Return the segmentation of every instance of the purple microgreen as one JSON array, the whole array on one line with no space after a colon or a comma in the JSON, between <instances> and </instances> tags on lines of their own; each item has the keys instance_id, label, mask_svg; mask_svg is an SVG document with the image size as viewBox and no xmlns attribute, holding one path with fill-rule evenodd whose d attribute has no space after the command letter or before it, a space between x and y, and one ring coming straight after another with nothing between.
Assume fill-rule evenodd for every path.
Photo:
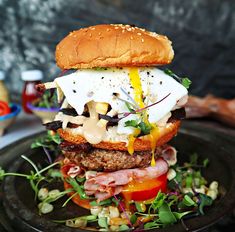
<instances>
[{"instance_id":1,"label":"purple microgreen","mask_svg":"<svg viewBox=\"0 0 235 232\"><path fill-rule=\"evenodd\" d=\"M52 164L52 159L49 152L46 147L42 146L44 147L42 147L47 157L50 164Z\"/></svg>"},{"instance_id":2,"label":"purple microgreen","mask_svg":"<svg viewBox=\"0 0 235 232\"><path fill-rule=\"evenodd\" d=\"M118 199L116 195L113 195L113 196L117 201L118 202L120 207L126 218L127 219L130 226L133 227L133 226L127 213L125 209L122 204L122 202Z\"/></svg>"},{"instance_id":3,"label":"purple microgreen","mask_svg":"<svg viewBox=\"0 0 235 232\"><path fill-rule=\"evenodd\" d=\"M132 114L136 114L141 112L157 104L158 104L164 100L168 97L169 97L171 93L168 94L164 97L158 101L149 105L145 107L141 108L138 109L133 112L127 112L123 114L124 116L125 117L126 117Z\"/></svg>"}]
</instances>

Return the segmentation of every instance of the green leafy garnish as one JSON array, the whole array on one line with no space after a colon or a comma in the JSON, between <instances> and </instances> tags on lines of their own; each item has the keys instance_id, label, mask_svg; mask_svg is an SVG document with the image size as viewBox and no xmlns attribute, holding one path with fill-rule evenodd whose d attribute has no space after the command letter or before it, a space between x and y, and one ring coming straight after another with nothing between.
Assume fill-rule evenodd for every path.
<instances>
[{"instance_id":1,"label":"green leafy garnish","mask_svg":"<svg viewBox=\"0 0 235 232\"><path fill-rule=\"evenodd\" d=\"M110 205L112 203L112 199L110 198L99 202L95 201L91 201L90 204L92 206L99 206Z\"/></svg>"},{"instance_id":2,"label":"green leafy garnish","mask_svg":"<svg viewBox=\"0 0 235 232\"><path fill-rule=\"evenodd\" d=\"M165 201L160 207L159 210L159 218L160 222L161 222L166 225L175 223L177 221L169 206Z\"/></svg>"},{"instance_id":3,"label":"green leafy garnish","mask_svg":"<svg viewBox=\"0 0 235 232\"><path fill-rule=\"evenodd\" d=\"M190 79L186 78L182 78L181 83L187 90L190 86L192 82Z\"/></svg>"},{"instance_id":4,"label":"green leafy garnish","mask_svg":"<svg viewBox=\"0 0 235 232\"><path fill-rule=\"evenodd\" d=\"M119 231L126 231L130 229L127 225L123 225L119 226Z\"/></svg>"},{"instance_id":5,"label":"green leafy garnish","mask_svg":"<svg viewBox=\"0 0 235 232\"><path fill-rule=\"evenodd\" d=\"M199 193L201 194L199 194L200 203L199 207L199 211L203 216L204 214L204 208L205 206L209 206L212 205L213 201L212 198L204 194Z\"/></svg>"},{"instance_id":6,"label":"green leafy garnish","mask_svg":"<svg viewBox=\"0 0 235 232\"><path fill-rule=\"evenodd\" d=\"M156 197L150 206L149 211L150 212L152 208L154 211L154 212L160 208L163 204L167 196L165 195L167 194L165 194L160 191L159 191Z\"/></svg>"},{"instance_id":7,"label":"green leafy garnish","mask_svg":"<svg viewBox=\"0 0 235 232\"><path fill-rule=\"evenodd\" d=\"M59 147L57 145L61 143L61 141L60 136L56 133L49 131L47 131L47 134L38 138L31 144L31 148L33 148L44 147L54 151L55 150Z\"/></svg>"},{"instance_id":8,"label":"green leafy garnish","mask_svg":"<svg viewBox=\"0 0 235 232\"><path fill-rule=\"evenodd\" d=\"M182 202L184 205L189 207L192 206L197 206L197 203L194 201L192 199L189 195L185 195Z\"/></svg>"},{"instance_id":9,"label":"green leafy garnish","mask_svg":"<svg viewBox=\"0 0 235 232\"><path fill-rule=\"evenodd\" d=\"M132 127L140 129L140 134L142 135L146 135L150 134L151 129L152 129L151 125L146 123L142 121L139 122L139 120L129 120L125 122L125 127Z\"/></svg>"},{"instance_id":10,"label":"green leafy garnish","mask_svg":"<svg viewBox=\"0 0 235 232\"><path fill-rule=\"evenodd\" d=\"M142 121L138 124L139 129L140 127L141 133L141 134L145 135L150 134L151 129L152 129L151 125Z\"/></svg>"},{"instance_id":11,"label":"green leafy garnish","mask_svg":"<svg viewBox=\"0 0 235 232\"><path fill-rule=\"evenodd\" d=\"M207 167L209 163L209 159L207 157L205 160L204 158L203 165L205 167Z\"/></svg>"},{"instance_id":12,"label":"green leafy garnish","mask_svg":"<svg viewBox=\"0 0 235 232\"><path fill-rule=\"evenodd\" d=\"M168 75L172 77L184 86L184 87L188 89L190 86L192 82L191 81L189 78L185 77L182 78L177 75L174 73L169 69L165 69L164 72Z\"/></svg>"},{"instance_id":13,"label":"green leafy garnish","mask_svg":"<svg viewBox=\"0 0 235 232\"><path fill-rule=\"evenodd\" d=\"M131 112L135 112L134 108L132 104L126 101L125 100L125 104L126 106L130 113Z\"/></svg>"},{"instance_id":14,"label":"green leafy garnish","mask_svg":"<svg viewBox=\"0 0 235 232\"><path fill-rule=\"evenodd\" d=\"M83 199L89 199L91 198L87 196L84 190L84 187L78 184L76 180L73 178L69 177L65 179L66 183L67 181L79 195L80 198Z\"/></svg>"},{"instance_id":15,"label":"green leafy garnish","mask_svg":"<svg viewBox=\"0 0 235 232\"><path fill-rule=\"evenodd\" d=\"M107 218L105 217L100 217L98 220L98 222L99 226L103 228L108 229L108 227Z\"/></svg>"},{"instance_id":16,"label":"green leafy garnish","mask_svg":"<svg viewBox=\"0 0 235 232\"><path fill-rule=\"evenodd\" d=\"M55 108L59 108L59 104L58 104L56 91L50 92L52 91L46 90L48 91L45 91L41 97L36 100L33 104L37 107L48 108L46 109Z\"/></svg>"},{"instance_id":17,"label":"green leafy garnish","mask_svg":"<svg viewBox=\"0 0 235 232\"><path fill-rule=\"evenodd\" d=\"M2 168L1 166L0 168L0 181L3 180L5 172Z\"/></svg>"},{"instance_id":18,"label":"green leafy garnish","mask_svg":"<svg viewBox=\"0 0 235 232\"><path fill-rule=\"evenodd\" d=\"M30 174L14 173L6 172L2 169L0 167L0 180L4 180L2 179L6 176L16 176L26 178L29 182L31 186L31 187L35 193L35 199L36 199L39 189L39 183L43 181L50 182L52 181L53 177L49 176L46 172L55 166L59 164L59 162L56 162L40 170L39 170L34 162L26 156L22 155L21 157L27 161L29 163L30 163L34 170L35 171L31 171Z\"/></svg>"},{"instance_id":19,"label":"green leafy garnish","mask_svg":"<svg viewBox=\"0 0 235 232\"><path fill-rule=\"evenodd\" d=\"M125 122L125 127L133 127L138 128L139 122L136 120L129 120Z\"/></svg>"}]
</instances>

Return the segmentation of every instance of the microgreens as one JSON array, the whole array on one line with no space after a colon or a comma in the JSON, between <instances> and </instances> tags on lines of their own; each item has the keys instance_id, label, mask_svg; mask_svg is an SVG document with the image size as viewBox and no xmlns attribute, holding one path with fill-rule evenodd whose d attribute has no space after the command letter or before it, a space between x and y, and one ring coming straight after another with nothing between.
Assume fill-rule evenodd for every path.
<instances>
[{"instance_id":1,"label":"microgreens","mask_svg":"<svg viewBox=\"0 0 235 232\"><path fill-rule=\"evenodd\" d=\"M55 91L51 89L50 88L50 92L48 89L48 91L46 90L41 97L34 102L34 105L38 107L49 108L47 109L54 108L58 108L59 106L57 100L57 98L56 91Z\"/></svg>"},{"instance_id":2,"label":"microgreens","mask_svg":"<svg viewBox=\"0 0 235 232\"><path fill-rule=\"evenodd\" d=\"M146 123L142 121L136 120L130 120L125 122L125 127L132 127L140 129L141 133L139 134L143 135L146 135L150 133L152 127L151 126L151 125Z\"/></svg>"},{"instance_id":3,"label":"microgreens","mask_svg":"<svg viewBox=\"0 0 235 232\"><path fill-rule=\"evenodd\" d=\"M66 182L70 184L75 191L76 192L77 192L80 198L83 199L94 199L92 198L87 196L84 190L84 187L77 182L76 179L69 177L65 179Z\"/></svg>"},{"instance_id":4,"label":"microgreens","mask_svg":"<svg viewBox=\"0 0 235 232\"><path fill-rule=\"evenodd\" d=\"M49 170L55 166L56 166L60 163L58 162L56 162L40 170L37 167L32 160L27 157L23 155L21 157L29 163L30 163L34 170L35 171L30 171L30 174L29 174L16 173L6 172L0 167L0 180L4 180L2 179L6 176L16 176L26 178L29 182L31 186L35 193L35 200L36 198L39 190L38 187L40 182L43 181L50 182L51 180L50 176L45 175L41 175L44 173Z\"/></svg>"},{"instance_id":5,"label":"microgreens","mask_svg":"<svg viewBox=\"0 0 235 232\"><path fill-rule=\"evenodd\" d=\"M188 89L190 86L192 82L191 81L191 80L186 77L180 78L182 77L180 77L174 73L169 69L165 69L164 72L168 75L172 77L177 81L183 85L184 87Z\"/></svg>"},{"instance_id":6,"label":"microgreens","mask_svg":"<svg viewBox=\"0 0 235 232\"><path fill-rule=\"evenodd\" d=\"M204 209L206 206L210 206L213 202L212 198L207 195L203 193L198 193L196 189L206 184L206 180L202 177L201 173L201 169L206 167L210 160L206 159L201 163L203 164L198 164L198 155L195 153L190 156L190 161L182 166L175 165L174 168L176 172L176 176L172 180L168 182L168 186L169 192L165 193L159 192L156 197L150 205L149 204L148 213L143 213L138 206L136 207L138 211L131 218L132 222L137 223L138 221L138 215L145 218L149 217L152 218L148 222L144 224L144 229L152 229L165 227L167 225L173 224L180 220L189 216L196 216L204 213ZM185 189L191 189L191 192L184 192Z\"/></svg>"},{"instance_id":7,"label":"microgreens","mask_svg":"<svg viewBox=\"0 0 235 232\"><path fill-rule=\"evenodd\" d=\"M57 149L59 147L56 145L60 144L61 141L59 136L58 134L51 131L47 131L47 134L38 138L31 144L31 148L35 148L42 147L47 148L53 151Z\"/></svg>"}]
</instances>

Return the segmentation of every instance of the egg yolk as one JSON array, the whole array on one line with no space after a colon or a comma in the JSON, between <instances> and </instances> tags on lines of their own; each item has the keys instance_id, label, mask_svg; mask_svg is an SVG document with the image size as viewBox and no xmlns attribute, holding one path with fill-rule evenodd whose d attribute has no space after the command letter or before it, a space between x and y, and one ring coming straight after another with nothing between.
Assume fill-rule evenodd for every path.
<instances>
[{"instance_id":1,"label":"egg yolk","mask_svg":"<svg viewBox=\"0 0 235 232\"><path fill-rule=\"evenodd\" d=\"M143 93L141 81L138 71L138 68L130 68L129 75L131 86L133 87L134 93L134 99L140 108L144 108L145 107L143 99ZM152 154L151 166L155 166L156 163L155 160L154 156L156 145L157 140L159 136L159 131L156 125L152 124L151 125L152 128L149 135L149 139L151 144ZM140 133L141 132L139 129L135 129L135 130L133 134L129 136L128 147L127 146L129 154L133 154L134 152L134 143L136 139L136 138ZM149 121L148 120L148 116L146 111L144 111L143 114L143 120L146 124L150 125Z\"/></svg>"}]
</instances>

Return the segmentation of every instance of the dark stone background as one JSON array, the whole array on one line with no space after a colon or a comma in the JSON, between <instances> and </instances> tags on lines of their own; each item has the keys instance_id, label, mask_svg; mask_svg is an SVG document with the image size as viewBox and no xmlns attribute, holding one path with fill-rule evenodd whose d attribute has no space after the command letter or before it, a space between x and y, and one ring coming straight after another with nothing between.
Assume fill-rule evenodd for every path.
<instances>
[{"instance_id":1,"label":"dark stone background","mask_svg":"<svg viewBox=\"0 0 235 232\"><path fill-rule=\"evenodd\" d=\"M53 79L59 71L55 64L54 57L55 45L72 30L90 25L104 23L126 23L133 24L167 35L173 42L175 53L175 59L170 66L177 74L189 76L193 81L191 93L199 95L204 95L209 92L221 97L230 98L235 97L235 71L234 67L235 61L235 1L227 0L161 0L157 1L151 0L82 0L0 0L0 69L7 71L7 84L12 93L20 93L23 85L19 75L22 70L36 68L42 69L47 79Z\"/></svg>"}]
</instances>

